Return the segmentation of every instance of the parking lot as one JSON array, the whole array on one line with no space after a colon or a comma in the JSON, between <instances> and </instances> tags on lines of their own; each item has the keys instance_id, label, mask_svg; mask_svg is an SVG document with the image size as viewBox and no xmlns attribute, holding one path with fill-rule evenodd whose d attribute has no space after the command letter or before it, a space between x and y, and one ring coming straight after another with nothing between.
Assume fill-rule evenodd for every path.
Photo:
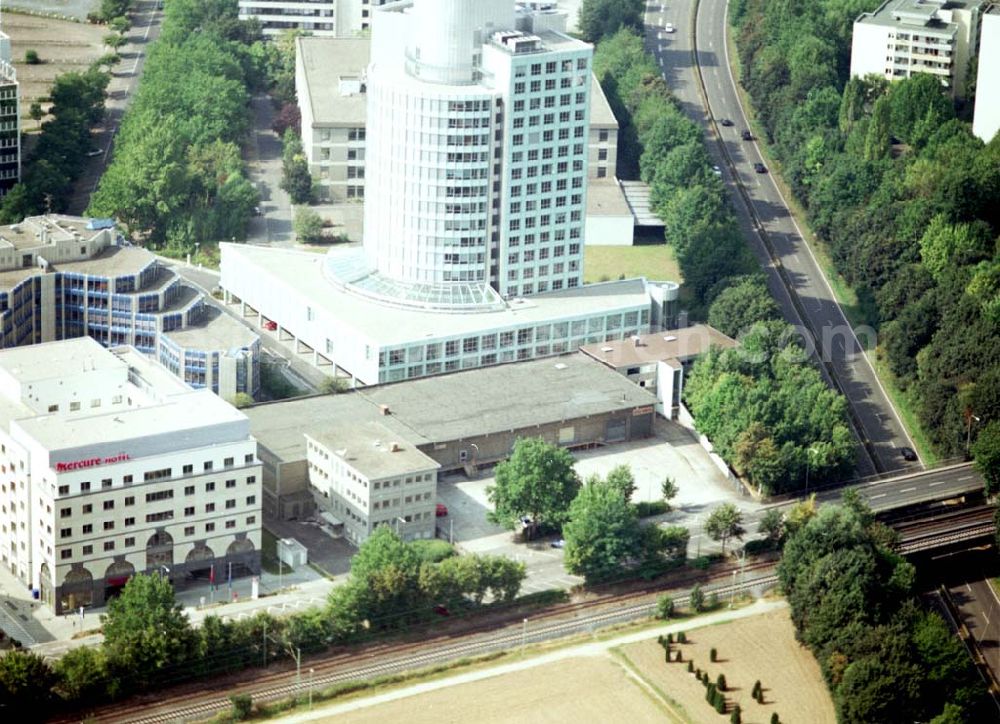
<instances>
[{"instance_id":1,"label":"parking lot","mask_svg":"<svg viewBox=\"0 0 1000 724\"><path fill-rule=\"evenodd\" d=\"M694 556L714 550L718 546L704 537L701 528L707 515L719 504L732 501L747 513L759 507L735 485L724 477L692 435L680 426L666 420L657 420L653 438L575 453L577 472L583 480L593 474L603 476L619 464L629 465L636 480L635 501L649 501L661 499L660 488L664 477L669 476L678 484L679 494L673 501L674 511L661 517L657 521L688 527L692 534L689 555ZM461 475L443 476L438 485L438 501L448 507L449 516L438 519L439 537L450 538L464 552L503 555L526 563L529 572L524 592L568 587L580 582L581 578L567 574L562 565L563 550L550 548L550 541L539 541L528 544L515 542L512 532L490 523L486 518L490 507L486 489L493 484L492 470L484 470L478 479L470 480Z\"/></svg>"}]
</instances>

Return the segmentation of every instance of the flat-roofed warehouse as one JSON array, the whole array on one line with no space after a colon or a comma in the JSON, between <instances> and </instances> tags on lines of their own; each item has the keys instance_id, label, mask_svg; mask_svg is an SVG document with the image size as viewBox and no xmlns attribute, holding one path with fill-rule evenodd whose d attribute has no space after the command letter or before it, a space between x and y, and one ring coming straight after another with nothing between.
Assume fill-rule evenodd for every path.
<instances>
[{"instance_id":1,"label":"flat-roofed warehouse","mask_svg":"<svg viewBox=\"0 0 1000 724\"><path fill-rule=\"evenodd\" d=\"M576 448L643 438L651 435L656 397L600 363L578 353L556 357L491 367L373 387L339 395L325 395L258 405L245 410L259 444L259 455L264 465L265 503L270 513L284 518L305 515L311 512L305 434L318 434L349 421L359 426L376 421L401 442L410 443L438 463L442 472L475 468L507 458L517 438L539 437L567 448ZM373 439L370 444L393 442Z\"/></svg>"}]
</instances>

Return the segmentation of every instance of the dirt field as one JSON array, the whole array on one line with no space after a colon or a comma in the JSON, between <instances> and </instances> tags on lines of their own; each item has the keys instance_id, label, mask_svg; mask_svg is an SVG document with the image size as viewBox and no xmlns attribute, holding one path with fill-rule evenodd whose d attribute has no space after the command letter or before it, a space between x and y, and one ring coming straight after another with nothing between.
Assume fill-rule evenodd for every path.
<instances>
[{"instance_id":1,"label":"dirt field","mask_svg":"<svg viewBox=\"0 0 1000 724\"><path fill-rule=\"evenodd\" d=\"M56 76L69 71L84 70L95 60L104 54L103 37L109 32L107 27L8 12L3 14L3 30L10 36L12 44L12 55L21 87L21 106L24 128L32 131L37 124L29 119L28 114L32 102L47 96L52 82ZM24 62L25 52L29 49L35 50L42 61L39 65L29 65Z\"/></svg>"},{"instance_id":2,"label":"dirt field","mask_svg":"<svg viewBox=\"0 0 1000 724\"><path fill-rule=\"evenodd\" d=\"M728 704L739 702L744 724L767 724L773 712L777 712L782 722L834 723L836 719L832 702L812 654L795 641L793 626L786 611L779 611L734 622L695 630L688 635L689 643L680 646L685 662L691 660L715 681L719 673L723 673L731 690L726 692ZM687 670L687 663L665 663L663 650L654 640L624 647L623 652L650 683L682 706L692 721L717 724L724 719L705 701L705 688ZM763 683L765 705L760 705L751 698L750 692L757 678ZM718 663L710 663L710 648L717 647Z\"/></svg>"},{"instance_id":3,"label":"dirt field","mask_svg":"<svg viewBox=\"0 0 1000 724\"><path fill-rule=\"evenodd\" d=\"M624 722L638 724L669 721L667 712L611 657L573 657L543 670L532 669L439 690L322 720L344 724L382 724L386 722L405 722L409 724L445 724L451 722L486 724L498 724L515 721L519 724L561 724L565 722Z\"/></svg>"}]
</instances>

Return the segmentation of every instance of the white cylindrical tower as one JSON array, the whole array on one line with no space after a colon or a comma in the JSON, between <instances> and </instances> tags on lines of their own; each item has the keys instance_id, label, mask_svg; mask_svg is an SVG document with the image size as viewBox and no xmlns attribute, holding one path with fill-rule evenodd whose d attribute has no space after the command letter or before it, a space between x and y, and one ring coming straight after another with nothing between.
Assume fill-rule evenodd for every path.
<instances>
[{"instance_id":1,"label":"white cylindrical tower","mask_svg":"<svg viewBox=\"0 0 1000 724\"><path fill-rule=\"evenodd\" d=\"M514 27L514 3L509 0L414 0L411 29L406 44L410 73L425 82L448 84L469 84L475 82L476 52L487 35L495 29L509 29Z\"/></svg>"}]
</instances>

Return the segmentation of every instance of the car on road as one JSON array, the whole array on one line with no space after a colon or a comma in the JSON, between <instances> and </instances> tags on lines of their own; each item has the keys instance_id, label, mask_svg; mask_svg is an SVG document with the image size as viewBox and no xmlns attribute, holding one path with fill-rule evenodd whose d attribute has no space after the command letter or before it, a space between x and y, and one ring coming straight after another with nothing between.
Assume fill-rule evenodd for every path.
<instances>
[{"instance_id":1,"label":"car on road","mask_svg":"<svg viewBox=\"0 0 1000 724\"><path fill-rule=\"evenodd\" d=\"M767 169L763 163L758 162L753 164L754 169L756 173L761 174L767 173Z\"/></svg>"},{"instance_id":2,"label":"car on road","mask_svg":"<svg viewBox=\"0 0 1000 724\"><path fill-rule=\"evenodd\" d=\"M900 453L904 459L904 460L912 462L918 460L918 457L916 453L912 448L903 446L899 448Z\"/></svg>"},{"instance_id":3,"label":"car on road","mask_svg":"<svg viewBox=\"0 0 1000 724\"><path fill-rule=\"evenodd\" d=\"M263 329L270 331L277 331L277 324L273 321L268 320L263 323Z\"/></svg>"},{"instance_id":4,"label":"car on road","mask_svg":"<svg viewBox=\"0 0 1000 724\"><path fill-rule=\"evenodd\" d=\"M742 139L746 141L753 140L753 136L750 130L744 129L741 134Z\"/></svg>"},{"instance_id":5,"label":"car on road","mask_svg":"<svg viewBox=\"0 0 1000 724\"><path fill-rule=\"evenodd\" d=\"M259 206L254 206L253 211L254 215L257 216L262 216L263 212Z\"/></svg>"},{"instance_id":6,"label":"car on road","mask_svg":"<svg viewBox=\"0 0 1000 724\"><path fill-rule=\"evenodd\" d=\"M560 549L564 548L565 544L564 539L557 539L550 542L550 548Z\"/></svg>"},{"instance_id":7,"label":"car on road","mask_svg":"<svg viewBox=\"0 0 1000 724\"><path fill-rule=\"evenodd\" d=\"M727 118L723 118L719 120L720 125L724 126L725 127L730 127L734 125L734 123L731 119Z\"/></svg>"},{"instance_id":8,"label":"car on road","mask_svg":"<svg viewBox=\"0 0 1000 724\"><path fill-rule=\"evenodd\" d=\"M103 153L103 149L97 148L89 151L86 155L89 157L93 157L101 155Z\"/></svg>"},{"instance_id":9,"label":"car on road","mask_svg":"<svg viewBox=\"0 0 1000 724\"><path fill-rule=\"evenodd\" d=\"M666 22L663 29L665 33L673 33L675 32L675 28L673 24L669 22Z\"/></svg>"},{"instance_id":10,"label":"car on road","mask_svg":"<svg viewBox=\"0 0 1000 724\"><path fill-rule=\"evenodd\" d=\"M437 502L435 512L436 517L443 517L448 516L449 512L447 506Z\"/></svg>"},{"instance_id":11,"label":"car on road","mask_svg":"<svg viewBox=\"0 0 1000 724\"><path fill-rule=\"evenodd\" d=\"M717 176L721 176L722 175L722 171L720 167L716 165L713 165L712 168L713 173L717 175Z\"/></svg>"}]
</instances>

